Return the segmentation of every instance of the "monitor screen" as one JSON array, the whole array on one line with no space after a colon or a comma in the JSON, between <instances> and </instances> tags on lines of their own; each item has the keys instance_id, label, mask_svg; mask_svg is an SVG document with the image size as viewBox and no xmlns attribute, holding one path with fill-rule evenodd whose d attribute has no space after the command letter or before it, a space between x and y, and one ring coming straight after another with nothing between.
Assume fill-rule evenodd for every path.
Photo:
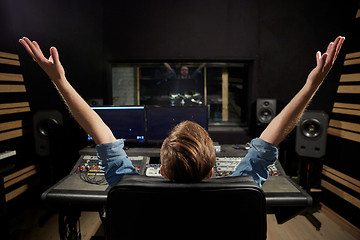
<instances>
[{"instance_id":1,"label":"monitor screen","mask_svg":"<svg viewBox=\"0 0 360 240\"><path fill-rule=\"evenodd\" d=\"M91 107L102 119L105 123L112 131L115 137L115 138L141 142L145 141L145 113L144 106L123 106L109 107L102 106L98 107Z\"/></svg>"},{"instance_id":2,"label":"monitor screen","mask_svg":"<svg viewBox=\"0 0 360 240\"><path fill-rule=\"evenodd\" d=\"M167 137L174 126L183 121L189 120L197 123L201 126L207 130L208 128L208 109L206 106L198 107L161 107L150 106L146 108L147 118L147 141L162 141Z\"/></svg>"}]
</instances>

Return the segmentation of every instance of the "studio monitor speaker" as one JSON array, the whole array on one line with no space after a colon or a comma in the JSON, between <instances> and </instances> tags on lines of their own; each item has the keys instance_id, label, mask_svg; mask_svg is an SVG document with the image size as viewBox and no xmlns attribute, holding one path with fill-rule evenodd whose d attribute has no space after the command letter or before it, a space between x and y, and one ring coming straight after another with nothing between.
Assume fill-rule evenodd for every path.
<instances>
[{"instance_id":1,"label":"studio monitor speaker","mask_svg":"<svg viewBox=\"0 0 360 240\"><path fill-rule=\"evenodd\" d=\"M35 143L36 153L41 156L47 156L51 154L55 144L61 130L61 126L63 125L63 119L62 115L59 111L55 110L42 110L35 113L33 119L34 131Z\"/></svg>"},{"instance_id":2,"label":"studio monitor speaker","mask_svg":"<svg viewBox=\"0 0 360 240\"><path fill-rule=\"evenodd\" d=\"M296 134L296 147L295 149L298 155L306 157L319 158L324 157L326 150L327 129L328 121L328 115L321 111L306 111L303 115L297 127Z\"/></svg>"},{"instance_id":3,"label":"studio monitor speaker","mask_svg":"<svg viewBox=\"0 0 360 240\"><path fill-rule=\"evenodd\" d=\"M257 122L263 124L267 124L271 122L274 118L276 115L276 99L257 99L256 106L256 118Z\"/></svg>"}]
</instances>

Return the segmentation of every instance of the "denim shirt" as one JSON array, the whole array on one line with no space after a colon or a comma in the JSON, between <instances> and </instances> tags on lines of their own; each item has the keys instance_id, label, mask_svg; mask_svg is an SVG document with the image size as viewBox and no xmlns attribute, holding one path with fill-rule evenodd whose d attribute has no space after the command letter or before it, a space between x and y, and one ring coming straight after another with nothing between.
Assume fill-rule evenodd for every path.
<instances>
[{"instance_id":1,"label":"denim shirt","mask_svg":"<svg viewBox=\"0 0 360 240\"><path fill-rule=\"evenodd\" d=\"M111 143L100 144L96 145L97 154L98 154L99 163L102 167L105 172L105 177L109 185L113 186L118 183L123 175L132 175L139 174L132 164L126 153L123 148L124 146L124 139L120 139Z\"/></svg>"},{"instance_id":2,"label":"denim shirt","mask_svg":"<svg viewBox=\"0 0 360 240\"><path fill-rule=\"evenodd\" d=\"M256 138L251 141L250 148L246 156L242 160L236 169L232 176L252 176L257 184L261 187L268 177L268 172L267 167L275 162L278 156L278 148L271 144L259 138ZM112 143L109 143L96 145L99 160L101 165L105 172L105 176L107 181L110 186L114 186L119 181L123 175L139 174L132 164L124 150L124 141L120 139Z\"/></svg>"},{"instance_id":3,"label":"denim shirt","mask_svg":"<svg viewBox=\"0 0 360 240\"><path fill-rule=\"evenodd\" d=\"M241 161L232 175L233 176L252 176L257 184L261 187L267 179L269 174L267 168L269 165L274 164L278 157L278 148L271 144L259 138L256 138L251 141L249 150L247 154Z\"/></svg>"}]
</instances>

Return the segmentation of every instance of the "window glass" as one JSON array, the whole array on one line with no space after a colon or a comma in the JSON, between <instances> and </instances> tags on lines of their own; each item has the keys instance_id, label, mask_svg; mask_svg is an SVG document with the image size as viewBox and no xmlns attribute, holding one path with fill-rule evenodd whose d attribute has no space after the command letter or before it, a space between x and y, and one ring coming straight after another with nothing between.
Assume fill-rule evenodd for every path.
<instances>
[{"instance_id":1,"label":"window glass","mask_svg":"<svg viewBox=\"0 0 360 240\"><path fill-rule=\"evenodd\" d=\"M151 105L184 107L189 106L208 106L209 110L209 124L217 124L233 123L240 124L245 123L247 118L247 107L248 79L249 63L219 63L215 62L209 63L176 62L154 62L152 63L124 63L112 65L112 93L113 105L117 106L130 105Z\"/></svg>"}]
</instances>

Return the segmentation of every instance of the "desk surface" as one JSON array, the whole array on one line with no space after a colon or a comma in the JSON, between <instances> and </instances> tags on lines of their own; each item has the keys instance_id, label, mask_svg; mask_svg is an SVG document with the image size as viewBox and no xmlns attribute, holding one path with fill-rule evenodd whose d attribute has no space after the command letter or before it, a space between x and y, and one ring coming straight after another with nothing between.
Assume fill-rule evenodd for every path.
<instances>
[{"instance_id":1,"label":"desk surface","mask_svg":"<svg viewBox=\"0 0 360 240\"><path fill-rule=\"evenodd\" d=\"M49 204L59 206L57 207L80 206L84 210L101 210L106 203L107 194L109 189L109 185L98 185L85 182L80 178L80 173L76 170L79 165L80 158L69 175L64 178L56 184L43 193L42 198L44 200ZM273 207L309 207L312 203L312 198L289 178L285 174L279 162L276 167L281 171L281 176L270 176L267 181L263 186L263 190L265 194L267 206L269 209ZM133 149L127 152L129 156L141 153L156 156L159 154L159 149ZM225 146L224 150L221 154L221 156L226 156L243 155L247 152L235 150L229 146ZM82 153L80 150L80 154L85 154L94 153L94 149L86 149Z\"/></svg>"}]
</instances>

